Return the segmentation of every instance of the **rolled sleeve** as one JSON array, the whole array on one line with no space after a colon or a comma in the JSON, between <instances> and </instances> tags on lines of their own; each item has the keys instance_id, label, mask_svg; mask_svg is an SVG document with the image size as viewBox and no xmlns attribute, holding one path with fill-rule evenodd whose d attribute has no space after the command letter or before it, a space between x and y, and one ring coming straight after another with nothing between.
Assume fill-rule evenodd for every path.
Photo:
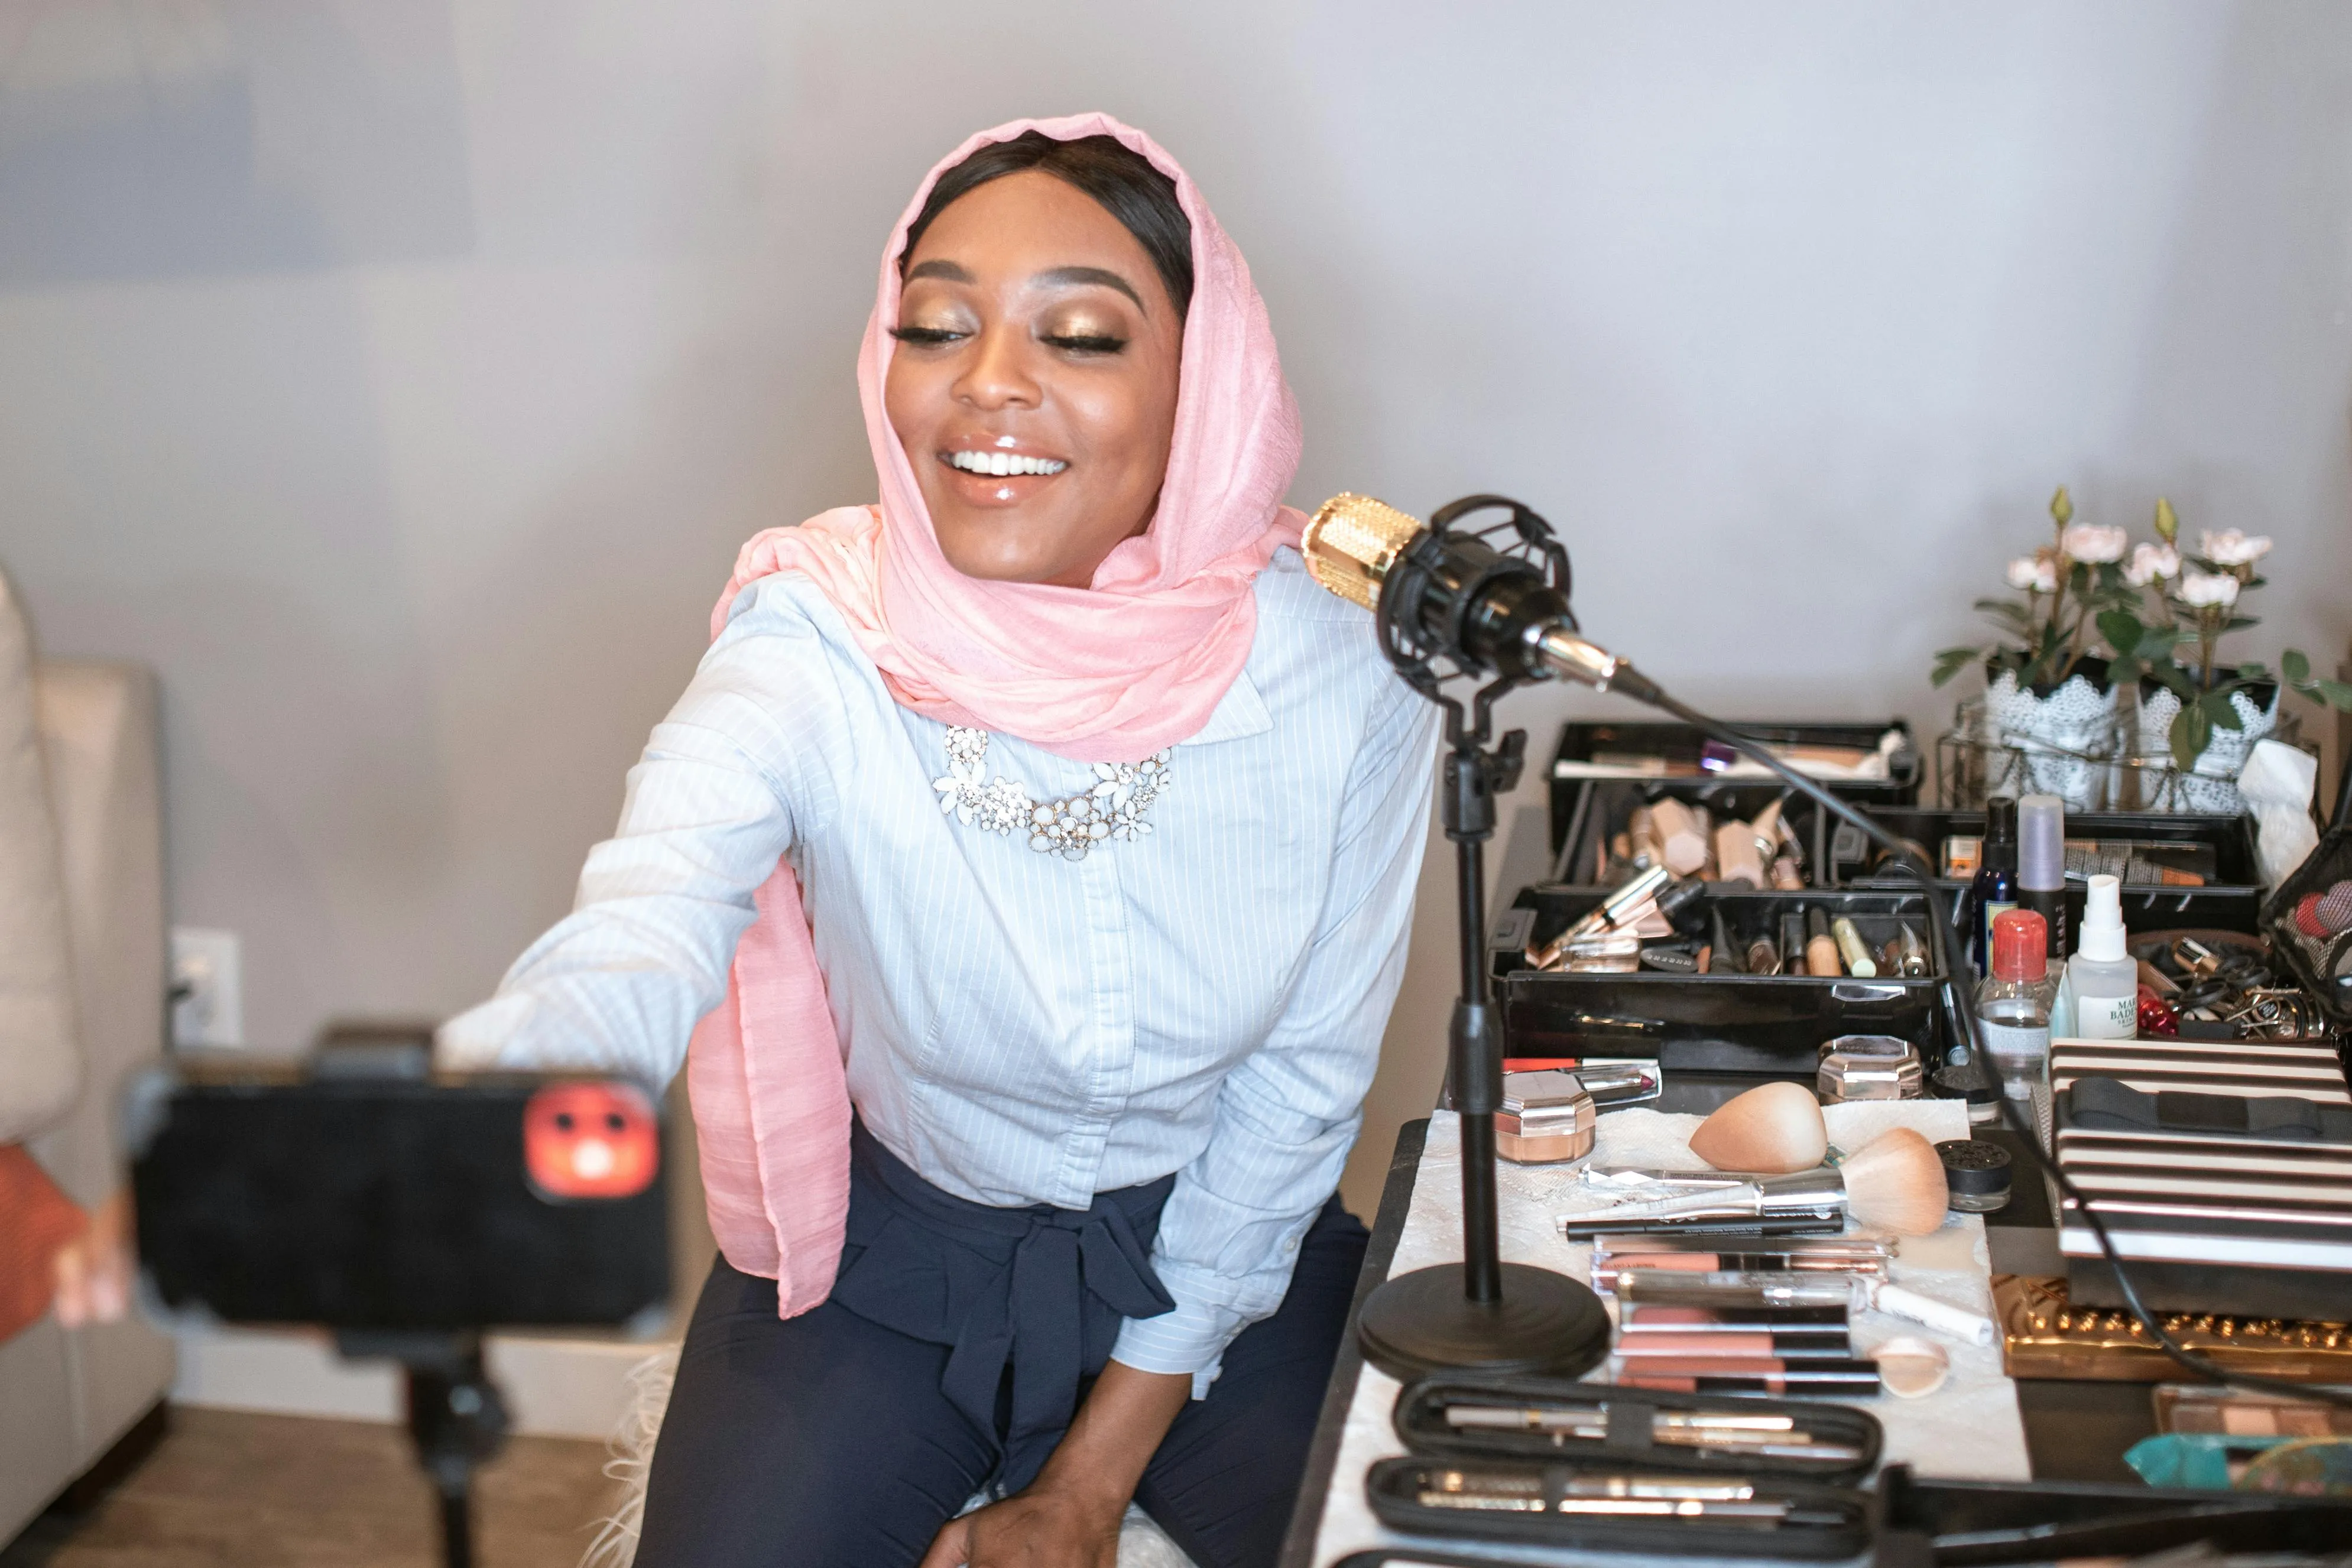
<instances>
[{"instance_id":1,"label":"rolled sleeve","mask_svg":"<svg viewBox=\"0 0 2352 1568\"><path fill-rule=\"evenodd\" d=\"M1222 1084L1208 1144L1179 1174L1162 1217L1152 1262L1177 1307L1160 1317L1129 1321L1112 1354L1139 1370L1194 1374L1194 1396L1204 1396L1232 1340L1249 1324L1273 1315L1287 1290L1301 1239L1334 1189L1358 1132L1389 1013L1401 983L1433 784L1434 709L1400 683L1375 700L1348 783L1346 823L1336 842L1323 917L1284 1010L1266 1040Z\"/></svg>"}]
</instances>

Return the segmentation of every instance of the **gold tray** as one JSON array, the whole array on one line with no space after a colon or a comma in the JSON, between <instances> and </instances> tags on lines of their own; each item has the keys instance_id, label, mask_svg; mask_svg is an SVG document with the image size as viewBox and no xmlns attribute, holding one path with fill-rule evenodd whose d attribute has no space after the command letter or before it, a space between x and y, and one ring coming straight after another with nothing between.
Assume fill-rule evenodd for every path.
<instances>
[{"instance_id":1,"label":"gold tray","mask_svg":"<svg viewBox=\"0 0 2352 1568\"><path fill-rule=\"evenodd\" d=\"M2072 1305L2063 1277L1994 1275L1992 1281L1996 1318L2002 1327L2005 1368L2010 1377L2157 1383L2178 1381L2188 1374L2159 1349L2127 1312ZM2229 1371L2312 1382L2352 1382L2352 1324L2188 1313L2158 1315L2166 1332L2186 1349L2206 1355Z\"/></svg>"}]
</instances>

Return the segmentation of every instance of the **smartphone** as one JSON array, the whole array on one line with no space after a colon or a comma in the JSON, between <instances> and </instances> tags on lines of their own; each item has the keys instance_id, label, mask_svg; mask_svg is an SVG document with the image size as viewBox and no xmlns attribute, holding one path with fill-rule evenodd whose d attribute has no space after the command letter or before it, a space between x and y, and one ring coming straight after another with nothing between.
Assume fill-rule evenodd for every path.
<instances>
[{"instance_id":1,"label":"smartphone","mask_svg":"<svg viewBox=\"0 0 2352 1568\"><path fill-rule=\"evenodd\" d=\"M314 1324L340 1330L439 1332L494 1327L651 1325L671 1298L662 1126L654 1096L635 1080L608 1074L433 1073L421 1051L359 1052L310 1066L175 1065L150 1071L131 1088L123 1110L142 1275L152 1299L169 1313L247 1324Z\"/></svg>"}]
</instances>

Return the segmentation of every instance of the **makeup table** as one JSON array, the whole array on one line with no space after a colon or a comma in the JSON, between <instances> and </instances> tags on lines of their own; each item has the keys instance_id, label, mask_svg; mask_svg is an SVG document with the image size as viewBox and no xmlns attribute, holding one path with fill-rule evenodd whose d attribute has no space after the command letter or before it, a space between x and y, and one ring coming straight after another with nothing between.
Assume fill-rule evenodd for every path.
<instances>
[{"instance_id":1,"label":"makeup table","mask_svg":"<svg viewBox=\"0 0 2352 1568\"><path fill-rule=\"evenodd\" d=\"M1885 1396L1862 1403L1886 1427L1886 1459L1906 1461L1920 1474L1997 1480L2046 1479L2132 1481L2119 1455L2154 1427L2147 1384L2011 1381L2000 1373L1999 1348L1953 1347L1953 1382L1938 1394L1914 1402ZM1356 1552L1405 1542L1384 1530L1364 1501L1363 1477L1372 1460L1403 1451L1389 1423L1400 1384L1363 1361L1351 1332L1335 1364L1281 1559L1282 1568L1328 1568ZM1460 1257L1459 1181L1454 1115L1442 1111L1399 1134L1355 1301L1391 1275ZM2037 1183L2021 1182L2008 1209L1989 1218L1956 1217L1937 1239L1943 1262L1966 1262L1952 1248L1973 1249L1977 1272L2060 1272L2049 1211ZM1506 1164L1500 1167L1498 1217L1505 1260L1538 1264L1584 1277L1584 1249L1562 1239L1555 1225L1572 1171ZM1930 1137L1991 1136L1985 1128L1968 1129L1958 1102L1901 1102L1920 1108ZM1516 1562L1592 1562L1593 1556L1462 1543L1446 1549L1466 1558L1501 1556ZM1662 1107L1703 1113L1717 1096L1692 1082L1671 1085ZM1963 1301L1972 1283L1959 1272L1923 1273L1931 1292ZM1889 1319L1885 1330L1916 1333L1917 1327ZM1931 1124L1939 1115L1954 1119L1956 1130ZM1653 1556L1624 1561L1657 1563L1673 1560Z\"/></svg>"}]
</instances>

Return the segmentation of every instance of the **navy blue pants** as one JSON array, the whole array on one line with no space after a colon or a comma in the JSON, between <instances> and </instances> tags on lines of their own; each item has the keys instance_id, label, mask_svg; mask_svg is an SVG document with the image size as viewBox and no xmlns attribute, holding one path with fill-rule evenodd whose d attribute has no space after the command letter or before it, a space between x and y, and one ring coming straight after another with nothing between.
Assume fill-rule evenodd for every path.
<instances>
[{"instance_id":1,"label":"navy blue pants","mask_svg":"<svg viewBox=\"0 0 2352 1568\"><path fill-rule=\"evenodd\" d=\"M652 1465L637 1568L912 1568L945 1522L984 1485L1003 1484L1013 1412L1013 1367L1003 1369L992 1419L978 1420L946 1391L957 1346L884 1326L834 1298L804 1315L779 1320L775 1282L740 1273L720 1259L714 1264L686 1336L673 1393ZM1303 1238L1291 1286L1278 1312L1236 1337L1209 1396L1184 1407L1145 1471L1135 1500L1203 1568L1270 1568L1276 1559L1367 1242L1366 1231L1333 1197ZM871 1140L861 1137L853 1173L850 1248L845 1250L844 1284L855 1278L859 1239L904 1217L872 1179ZM895 1223L884 1245L904 1251L909 1225ZM1156 1230L1157 1200L1137 1228ZM951 1288L936 1292L951 1302L968 1292Z\"/></svg>"}]
</instances>

